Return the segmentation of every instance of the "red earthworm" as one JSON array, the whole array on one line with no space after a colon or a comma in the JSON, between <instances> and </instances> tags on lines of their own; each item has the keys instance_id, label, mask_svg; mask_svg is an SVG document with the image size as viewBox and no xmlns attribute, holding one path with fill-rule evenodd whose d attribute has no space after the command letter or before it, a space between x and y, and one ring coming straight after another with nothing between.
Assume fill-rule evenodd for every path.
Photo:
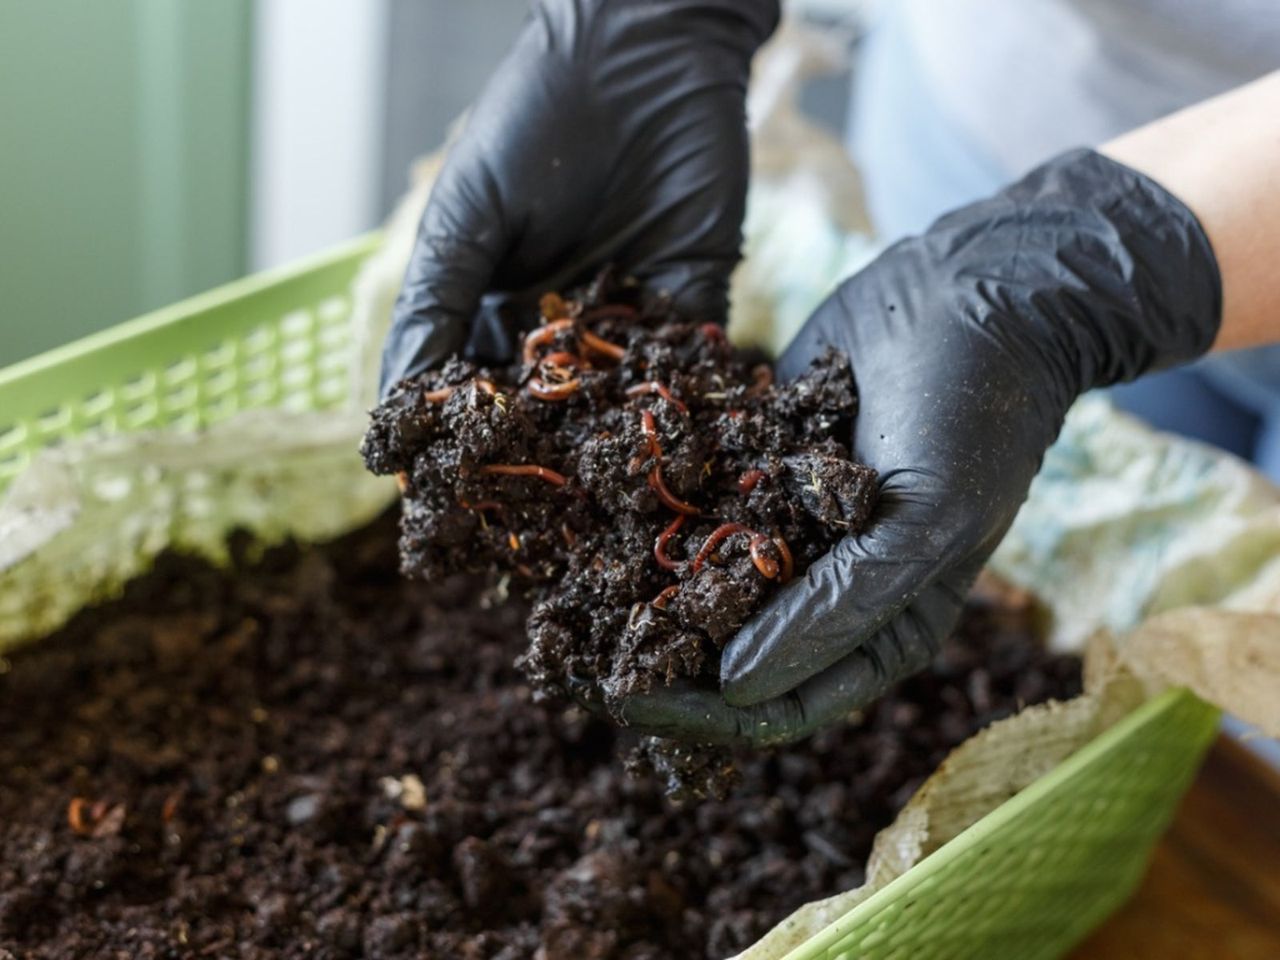
<instances>
[{"instance_id":1,"label":"red earthworm","mask_svg":"<svg viewBox=\"0 0 1280 960\"><path fill-rule=\"evenodd\" d=\"M716 547L727 538L738 533L754 533L741 523L729 522L717 527L707 538L695 557L692 567L692 572L696 574L700 570Z\"/></svg>"},{"instance_id":2,"label":"red earthworm","mask_svg":"<svg viewBox=\"0 0 1280 960\"><path fill-rule=\"evenodd\" d=\"M636 396L644 394L656 393L683 413L688 413L688 407L684 402L674 397L667 386L656 381L646 381L627 389L626 394L630 396Z\"/></svg>"},{"instance_id":3,"label":"red earthworm","mask_svg":"<svg viewBox=\"0 0 1280 960\"><path fill-rule=\"evenodd\" d=\"M782 556L781 583L788 583L792 577L794 569L793 557L785 540L781 536L773 537L773 541Z\"/></svg>"},{"instance_id":4,"label":"red earthworm","mask_svg":"<svg viewBox=\"0 0 1280 960\"><path fill-rule=\"evenodd\" d=\"M657 435L655 420L651 411L646 410L641 412L642 429L648 441L650 453L654 458L661 459L663 455L663 451Z\"/></svg>"},{"instance_id":5,"label":"red earthworm","mask_svg":"<svg viewBox=\"0 0 1280 960\"><path fill-rule=\"evenodd\" d=\"M757 468L745 471L740 477L738 483L738 489L741 494L746 495L750 494L759 483L763 479L767 478L767 473L763 470Z\"/></svg>"},{"instance_id":6,"label":"red earthworm","mask_svg":"<svg viewBox=\"0 0 1280 960\"><path fill-rule=\"evenodd\" d=\"M548 384L540 378L536 377L530 380L527 386L530 393L539 400L554 402L566 400L582 386L579 378L572 378L558 384Z\"/></svg>"},{"instance_id":7,"label":"red earthworm","mask_svg":"<svg viewBox=\"0 0 1280 960\"><path fill-rule=\"evenodd\" d=\"M508 533L508 544L513 552L519 551L520 547L520 541L514 530Z\"/></svg>"},{"instance_id":8,"label":"red earthworm","mask_svg":"<svg viewBox=\"0 0 1280 960\"><path fill-rule=\"evenodd\" d=\"M761 547L770 542L769 538L762 534L757 533L752 536L749 545L750 555L753 563L759 572L768 579L773 579L777 577L780 569L778 562L763 553Z\"/></svg>"},{"instance_id":9,"label":"red earthworm","mask_svg":"<svg viewBox=\"0 0 1280 960\"><path fill-rule=\"evenodd\" d=\"M670 538L680 530L685 521L685 515L679 513L669 526L665 528L655 541L653 551L655 559L660 566L668 570L675 570L680 567L680 563L667 557L665 551Z\"/></svg>"},{"instance_id":10,"label":"red earthworm","mask_svg":"<svg viewBox=\"0 0 1280 960\"><path fill-rule=\"evenodd\" d=\"M700 324L699 330L706 339L717 342L723 342L725 338L725 334L723 328L718 324L711 322Z\"/></svg>"},{"instance_id":11,"label":"red earthworm","mask_svg":"<svg viewBox=\"0 0 1280 960\"><path fill-rule=\"evenodd\" d=\"M561 523L561 530L562 536L568 548L573 549L577 543L577 536L567 523Z\"/></svg>"},{"instance_id":12,"label":"red earthworm","mask_svg":"<svg viewBox=\"0 0 1280 960\"><path fill-rule=\"evenodd\" d=\"M698 508L676 498L666 485L661 473L661 465L655 464L649 473L648 482L657 495L660 501L669 508L679 513L691 516L699 514Z\"/></svg>"},{"instance_id":13,"label":"red earthworm","mask_svg":"<svg viewBox=\"0 0 1280 960\"><path fill-rule=\"evenodd\" d=\"M783 558L781 569L778 562L764 554L761 549L771 539L764 535L751 530L740 523L725 523L713 531L708 537L696 556L691 570L696 574L718 546L728 537L741 533L750 535L749 549L752 561L760 573L768 579L779 577L780 569L784 576L784 580L789 579L793 566L790 552L781 538L777 538L772 541L778 548Z\"/></svg>"},{"instance_id":14,"label":"red earthworm","mask_svg":"<svg viewBox=\"0 0 1280 960\"><path fill-rule=\"evenodd\" d=\"M774 378L772 369L765 364L759 364L753 368L753 383L746 391L746 396L751 397L759 396L773 384Z\"/></svg>"},{"instance_id":15,"label":"red earthworm","mask_svg":"<svg viewBox=\"0 0 1280 960\"><path fill-rule=\"evenodd\" d=\"M479 467L479 473L487 475L528 476L535 476L542 480L558 487L563 486L567 483L567 479L561 474L544 466L525 464L521 465L505 464L491 464Z\"/></svg>"},{"instance_id":16,"label":"red earthworm","mask_svg":"<svg viewBox=\"0 0 1280 960\"><path fill-rule=\"evenodd\" d=\"M700 511L695 507L676 498L666 485L661 472L661 462L654 464L648 476L648 482L662 503L678 513L688 515L697 515ZM651 411L646 410L641 412L642 428L648 440L651 456L660 461L663 455L662 449L657 434L655 422Z\"/></svg>"},{"instance_id":17,"label":"red earthworm","mask_svg":"<svg viewBox=\"0 0 1280 960\"><path fill-rule=\"evenodd\" d=\"M565 367L575 369L581 368L586 363L580 356L568 351L554 351L542 357L541 363L550 367Z\"/></svg>"},{"instance_id":18,"label":"red earthworm","mask_svg":"<svg viewBox=\"0 0 1280 960\"><path fill-rule=\"evenodd\" d=\"M727 411L727 416L731 419L737 419L742 417L743 411L736 409Z\"/></svg>"},{"instance_id":19,"label":"red earthworm","mask_svg":"<svg viewBox=\"0 0 1280 960\"><path fill-rule=\"evenodd\" d=\"M651 601L651 605L664 611L670 599L670 598L680 591L680 584L674 584L665 588Z\"/></svg>"},{"instance_id":20,"label":"red earthworm","mask_svg":"<svg viewBox=\"0 0 1280 960\"><path fill-rule=\"evenodd\" d=\"M486 500L474 502L469 502L465 500L460 500L459 504L462 508L476 511L493 510L501 513L505 509L504 505L497 501L491 500Z\"/></svg>"},{"instance_id":21,"label":"red earthworm","mask_svg":"<svg viewBox=\"0 0 1280 960\"><path fill-rule=\"evenodd\" d=\"M81 797L73 797L67 806L67 823L76 834L87 835L91 832L91 825L85 822L85 807L88 801Z\"/></svg>"},{"instance_id":22,"label":"red earthworm","mask_svg":"<svg viewBox=\"0 0 1280 960\"><path fill-rule=\"evenodd\" d=\"M567 318L552 321L531 332L526 336L523 348L523 358L526 363L530 364L534 363L537 357L536 351L541 346L551 341L564 330L572 328L574 320Z\"/></svg>"},{"instance_id":23,"label":"red earthworm","mask_svg":"<svg viewBox=\"0 0 1280 960\"><path fill-rule=\"evenodd\" d=\"M532 579L534 576L534 571L526 564L522 563L518 563L514 565L517 572L527 579Z\"/></svg>"},{"instance_id":24,"label":"red earthworm","mask_svg":"<svg viewBox=\"0 0 1280 960\"><path fill-rule=\"evenodd\" d=\"M587 330L581 330L579 336L583 345L588 348L617 360L622 358L625 353L625 347L606 340Z\"/></svg>"}]
</instances>

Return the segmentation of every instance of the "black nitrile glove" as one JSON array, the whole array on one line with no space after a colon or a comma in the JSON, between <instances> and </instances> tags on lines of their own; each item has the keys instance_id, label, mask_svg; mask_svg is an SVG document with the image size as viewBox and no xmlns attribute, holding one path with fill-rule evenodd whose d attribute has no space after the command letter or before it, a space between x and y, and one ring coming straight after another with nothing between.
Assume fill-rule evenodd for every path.
<instances>
[{"instance_id":1,"label":"black nitrile glove","mask_svg":"<svg viewBox=\"0 0 1280 960\"><path fill-rule=\"evenodd\" d=\"M421 373L458 352L493 363L507 360L514 334L502 321L499 298L489 298L482 322L475 322L483 294L498 293L519 301L588 281L606 263L640 279L650 290L670 292L679 310L699 319L724 322L729 274L738 261L749 171L745 99L751 56L777 24L779 0L536 0L524 30L475 105L432 190L383 352L382 395L401 378Z\"/></svg>"},{"instance_id":2,"label":"black nitrile glove","mask_svg":"<svg viewBox=\"0 0 1280 960\"><path fill-rule=\"evenodd\" d=\"M1210 349L1220 323L1221 283L1210 243L1193 215L1179 200L1148 178L1089 150L1057 157L993 197L943 217L922 236L901 241L840 287L814 314L780 360L780 376L794 376L830 344L849 354L861 397L853 448L858 458L880 471L880 499L870 527L843 542L777 595L725 648L721 670L724 696L683 687L657 691L624 704L622 718L647 732L705 742L775 742L793 739L864 706L897 680L924 667L954 625L970 584L1011 524L1070 405L1082 392L1190 360Z\"/></svg>"}]
</instances>

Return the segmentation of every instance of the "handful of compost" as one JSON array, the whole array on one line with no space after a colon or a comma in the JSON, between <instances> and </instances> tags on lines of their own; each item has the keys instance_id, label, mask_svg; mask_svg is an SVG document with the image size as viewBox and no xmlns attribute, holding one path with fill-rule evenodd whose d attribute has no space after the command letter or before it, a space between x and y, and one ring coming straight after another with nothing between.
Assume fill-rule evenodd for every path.
<instances>
[{"instance_id":1,"label":"handful of compost","mask_svg":"<svg viewBox=\"0 0 1280 960\"><path fill-rule=\"evenodd\" d=\"M457 359L419 377L401 381L375 410L361 450L372 472L398 475L404 494L400 547L403 572L429 579L456 572L498 571L508 588L529 591L535 603L528 624L530 645L518 662L539 694L562 695L587 688L611 711L627 697L682 678L716 688L720 649L771 593L867 521L876 488L875 471L852 460L847 446L858 401L847 357L830 351L790 384L774 384L772 368L728 344L719 325L683 322L664 302L601 280L572 300L550 293L541 302L542 323L525 337L520 362L504 369L485 369ZM686 749L667 754L685 774L700 776L720 765Z\"/></svg>"}]
</instances>

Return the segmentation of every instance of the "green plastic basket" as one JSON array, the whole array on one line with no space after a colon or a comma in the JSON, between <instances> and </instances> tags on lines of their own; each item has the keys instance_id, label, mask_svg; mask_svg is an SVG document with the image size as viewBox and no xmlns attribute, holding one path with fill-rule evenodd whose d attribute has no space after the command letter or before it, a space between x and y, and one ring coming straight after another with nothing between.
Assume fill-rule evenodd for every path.
<instances>
[{"instance_id":1,"label":"green plastic basket","mask_svg":"<svg viewBox=\"0 0 1280 960\"><path fill-rule=\"evenodd\" d=\"M273 407L302 411L333 408L349 401L352 354L350 339L350 284L362 260L377 247L378 237L372 233L294 265L252 276L76 341L0 371L0 494L40 450L73 437L157 429L196 430L247 409Z\"/></svg>"},{"instance_id":2,"label":"green plastic basket","mask_svg":"<svg viewBox=\"0 0 1280 960\"><path fill-rule=\"evenodd\" d=\"M915 960L968 958L1026 960L1059 956L1127 898L1143 874L1152 846L1169 821L1217 728L1218 712L1184 691L1170 691L1140 708L913 868L787 955L787 960ZM0 494L39 450L76 436L152 429L194 430L251 408L325 409L346 403L354 354L348 331L351 279L378 239L370 235L293 267L243 280L0 371Z\"/></svg>"}]
</instances>

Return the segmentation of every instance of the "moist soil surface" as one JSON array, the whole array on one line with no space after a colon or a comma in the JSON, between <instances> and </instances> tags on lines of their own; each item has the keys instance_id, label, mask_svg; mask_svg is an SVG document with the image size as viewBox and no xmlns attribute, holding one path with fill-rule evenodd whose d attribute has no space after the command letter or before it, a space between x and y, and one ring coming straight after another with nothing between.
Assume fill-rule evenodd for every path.
<instances>
[{"instance_id":1,"label":"moist soil surface","mask_svg":"<svg viewBox=\"0 0 1280 960\"><path fill-rule=\"evenodd\" d=\"M974 601L931 669L900 685L855 721L783 750L735 757L742 782L728 799L675 808L653 777L630 777L615 758L629 747L626 732L571 705L536 702L529 681L511 665L525 645L525 607L497 602L484 580L462 577L428 584L399 577L394 521L388 519L322 548L276 548L227 570L168 554L118 600L84 612L57 634L0 662L0 956L51 958L253 957L637 960L728 956L749 944L801 903L859 884L871 840L954 745L1023 704L1078 692L1079 662L1045 654L1035 642L1026 604Z\"/></svg>"},{"instance_id":2,"label":"moist soil surface","mask_svg":"<svg viewBox=\"0 0 1280 960\"><path fill-rule=\"evenodd\" d=\"M607 273L573 298L543 297L542 324L527 335L516 364L488 370L458 360L398 386L375 411L362 449L370 470L399 476L405 495L401 547L404 572L429 579L458 572L499 572L506 588L532 599L528 649L518 662L538 695L587 692L615 712L623 698L681 679L717 689L721 647L774 592L847 535L861 531L874 503L876 472L853 461L849 447L858 397L847 357L830 351L791 383L774 383L771 366L729 344L718 325L684 322L659 299L645 297L639 287L615 284ZM641 756L669 774L674 793L691 798L723 793L732 783L732 769L718 752L649 744Z\"/></svg>"}]
</instances>

